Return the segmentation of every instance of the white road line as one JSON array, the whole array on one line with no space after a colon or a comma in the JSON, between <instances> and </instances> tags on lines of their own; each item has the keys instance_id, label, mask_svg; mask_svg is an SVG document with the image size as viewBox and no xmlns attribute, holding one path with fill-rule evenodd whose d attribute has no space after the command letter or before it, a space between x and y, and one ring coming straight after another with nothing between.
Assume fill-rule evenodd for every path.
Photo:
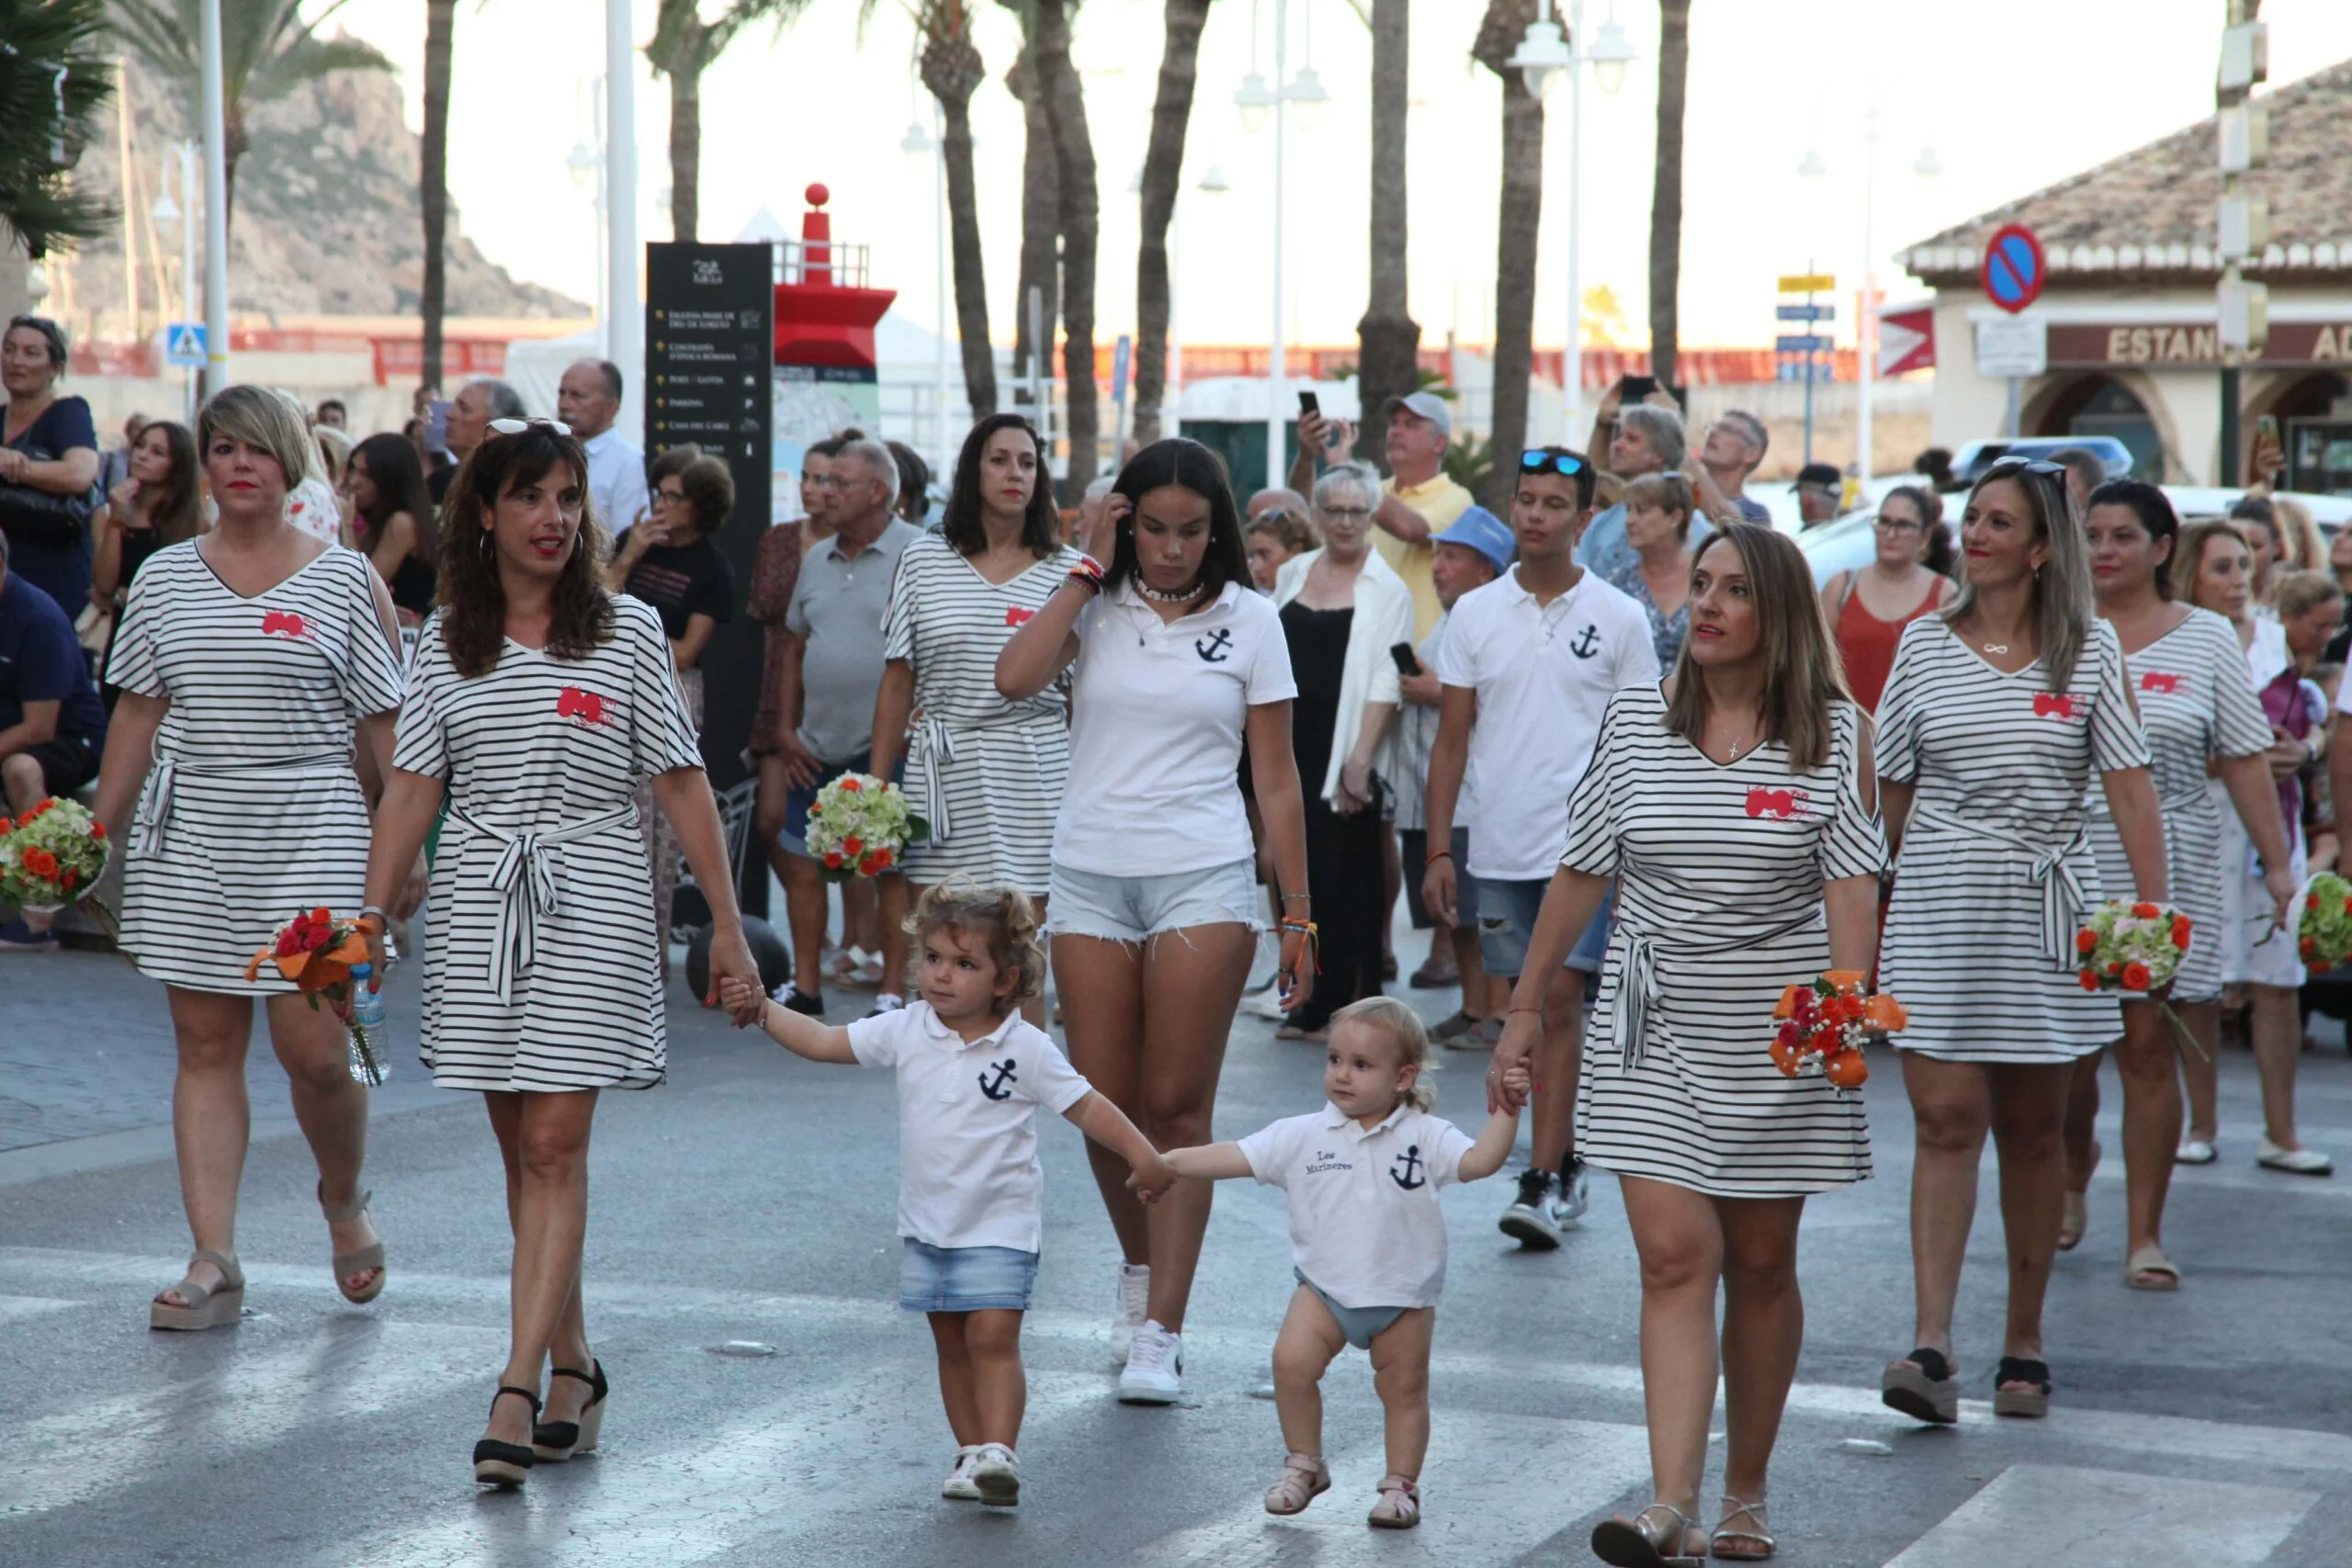
<instances>
[{"instance_id":1,"label":"white road line","mask_svg":"<svg viewBox=\"0 0 2352 1568\"><path fill-rule=\"evenodd\" d=\"M309 1427L327 1427L430 1397L446 1385L479 1378L505 1345L504 1331L389 1324L364 1326L358 1335L328 1337L226 1364L221 1369L28 1420L12 1420L0 1432L0 1517L21 1517L90 1500L119 1487L145 1483L177 1470L218 1464Z\"/></svg>"},{"instance_id":2,"label":"white road line","mask_svg":"<svg viewBox=\"0 0 2352 1568\"><path fill-rule=\"evenodd\" d=\"M1423 1522L1412 1532L1374 1531L1365 1521L1386 1463L1378 1439L1353 1444L1332 1461L1333 1487L1301 1515L1274 1518L1255 1496L1219 1520L1162 1539L1133 1554L1135 1564L1264 1568L1293 1562L1326 1568L1416 1563L1473 1568L1515 1561L1574 1520L1604 1506L1649 1474L1646 1438L1640 1427L1438 1409L1430 1455L1421 1482Z\"/></svg>"},{"instance_id":3,"label":"white road line","mask_svg":"<svg viewBox=\"0 0 2352 1568\"><path fill-rule=\"evenodd\" d=\"M81 1303L71 1300L29 1296L0 1295L0 1324L19 1319L45 1314L79 1306Z\"/></svg>"},{"instance_id":4,"label":"white road line","mask_svg":"<svg viewBox=\"0 0 2352 1568\"><path fill-rule=\"evenodd\" d=\"M2069 1568L2256 1568L2288 1537L2320 1495L2315 1492L2057 1466L2015 1465L2007 1470L1888 1563L1885 1568L1983 1568L1985 1564L2064 1563Z\"/></svg>"}]
</instances>

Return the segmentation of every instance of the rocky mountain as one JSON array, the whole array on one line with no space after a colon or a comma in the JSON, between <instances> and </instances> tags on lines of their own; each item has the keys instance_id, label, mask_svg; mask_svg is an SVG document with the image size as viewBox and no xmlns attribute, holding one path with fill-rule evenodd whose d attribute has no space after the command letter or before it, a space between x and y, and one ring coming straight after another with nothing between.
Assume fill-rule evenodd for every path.
<instances>
[{"instance_id":1,"label":"rocky mountain","mask_svg":"<svg viewBox=\"0 0 2352 1568\"><path fill-rule=\"evenodd\" d=\"M406 126L397 79L381 72L334 73L283 99L247 111L251 148L237 164L230 269L232 310L272 314L408 315L417 310L423 248L418 193L419 138ZM126 66L121 95L130 109L134 189L126 199L112 108L76 167L76 181L139 217L142 305L152 323L156 290L145 213L155 198L160 168L176 141L194 137L194 117L173 91L132 61ZM564 318L587 316L591 307L552 290L514 279L466 240L453 202L447 247L447 311L452 317ZM70 256L71 314L111 337L127 330L122 239L119 230ZM166 274L176 290L178 236L167 229L163 239Z\"/></svg>"}]
</instances>

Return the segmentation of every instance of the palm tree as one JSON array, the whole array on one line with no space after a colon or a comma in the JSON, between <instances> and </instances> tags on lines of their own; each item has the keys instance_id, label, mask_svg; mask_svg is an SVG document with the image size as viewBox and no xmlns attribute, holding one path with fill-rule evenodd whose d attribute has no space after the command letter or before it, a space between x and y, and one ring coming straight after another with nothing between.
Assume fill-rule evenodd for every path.
<instances>
[{"instance_id":1,"label":"palm tree","mask_svg":"<svg viewBox=\"0 0 2352 1568\"><path fill-rule=\"evenodd\" d=\"M423 333L421 377L424 385L437 388L442 378L446 299L447 152L456 0L426 0L423 133L421 139L420 198L424 240L420 303Z\"/></svg>"},{"instance_id":2,"label":"palm tree","mask_svg":"<svg viewBox=\"0 0 2352 1568\"><path fill-rule=\"evenodd\" d=\"M1515 453L1526 436L1532 361L1532 337L1542 190L1544 107L1521 73L1506 63L1536 15L1536 0L1490 0L1472 51L1474 57L1497 73L1502 84L1502 175L1498 247L1490 447L1497 453ZM1507 502L1498 485L1509 482L1516 465L1495 464L1498 479L1490 482L1488 505L1499 511Z\"/></svg>"},{"instance_id":3,"label":"palm tree","mask_svg":"<svg viewBox=\"0 0 2352 1568\"><path fill-rule=\"evenodd\" d=\"M1368 20L1372 34L1372 170L1370 212L1370 288L1366 311L1359 322L1361 422L1369 437L1358 450L1385 462L1376 422L1390 399L1416 390L1419 329L1408 310L1407 190L1408 0L1371 0Z\"/></svg>"},{"instance_id":4,"label":"palm tree","mask_svg":"<svg viewBox=\"0 0 2352 1568\"><path fill-rule=\"evenodd\" d=\"M1068 491L1074 497L1092 479L1098 457L1099 417L1093 333L1099 210L1095 164L1079 75L1070 59L1069 0L1026 0L1036 16L1031 51L1036 82L1050 118L1057 176L1061 251Z\"/></svg>"},{"instance_id":5,"label":"palm tree","mask_svg":"<svg viewBox=\"0 0 2352 1568\"><path fill-rule=\"evenodd\" d=\"M1049 358L1058 310L1060 219L1058 170L1047 99L1032 65L1030 46L1026 43L1006 75L1006 87L1023 107L1024 149L1022 210L1023 232L1018 268L1013 372L1017 381L1030 375L1034 355ZM1042 302L1034 332L1029 301L1034 292ZM1044 409L1031 410L1042 431L1046 424Z\"/></svg>"},{"instance_id":6,"label":"palm tree","mask_svg":"<svg viewBox=\"0 0 2352 1568\"><path fill-rule=\"evenodd\" d=\"M98 237L114 219L105 205L73 190L67 175L92 133L91 118L116 89L111 72L97 45L107 28L103 0L0 0L0 233L35 259L64 243Z\"/></svg>"},{"instance_id":7,"label":"palm tree","mask_svg":"<svg viewBox=\"0 0 2352 1568\"><path fill-rule=\"evenodd\" d=\"M301 15L302 0L218 0L220 13L226 209L223 220L232 220L237 163L251 145L244 118L252 107L285 96L302 85L340 70L392 71L391 62L372 45L349 37L321 39L317 31L346 1L328 0L307 20ZM192 119L202 93L201 16L206 0L115 0L116 28L141 59L183 94Z\"/></svg>"},{"instance_id":8,"label":"palm tree","mask_svg":"<svg viewBox=\"0 0 2352 1568\"><path fill-rule=\"evenodd\" d=\"M672 110L669 143L672 180L671 210L674 242L695 242L697 231L701 75L744 27L758 20L773 20L779 30L806 9L810 0L731 0L718 18L707 23L700 19L699 0L661 0L654 38L643 50L655 72L670 80Z\"/></svg>"},{"instance_id":9,"label":"palm tree","mask_svg":"<svg viewBox=\"0 0 2352 1568\"><path fill-rule=\"evenodd\" d=\"M1661 0L1662 23L1649 257L1650 328L1652 373L1662 386L1675 386L1679 346L1679 282L1682 199L1683 130L1688 60L1690 0Z\"/></svg>"},{"instance_id":10,"label":"palm tree","mask_svg":"<svg viewBox=\"0 0 2352 1568\"><path fill-rule=\"evenodd\" d=\"M1167 236L1181 186L1182 165L1196 80L1199 43L1212 0L1166 0L1163 54L1141 182L1139 253L1137 265L1137 333L1134 364L1135 439L1147 444L1160 436L1160 406L1165 391L1168 337L1171 309Z\"/></svg>"}]
</instances>

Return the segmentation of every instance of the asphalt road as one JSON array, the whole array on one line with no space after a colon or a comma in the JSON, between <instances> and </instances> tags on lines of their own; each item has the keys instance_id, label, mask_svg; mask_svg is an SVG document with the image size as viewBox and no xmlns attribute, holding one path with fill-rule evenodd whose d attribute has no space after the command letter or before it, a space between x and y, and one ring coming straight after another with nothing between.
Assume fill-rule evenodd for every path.
<instances>
[{"instance_id":1,"label":"asphalt road","mask_svg":"<svg viewBox=\"0 0 2352 1568\"><path fill-rule=\"evenodd\" d=\"M506 1237L494 1147L473 1098L434 1090L408 1055L378 1102L368 1178L390 1255L390 1287L367 1309L335 1296L307 1158L265 1045L253 1055L256 1125L240 1233L249 1316L236 1330L177 1337L146 1329L146 1297L177 1278L187 1247L167 1129L172 1051L160 993L115 959L71 953L0 963L0 1564L522 1565L846 1564L1499 1564L1585 1562L1591 1523L1647 1501L1633 1250L1612 1180L1597 1179L1589 1224L1555 1255L1521 1254L1493 1230L1510 1177L1448 1191L1454 1247L1432 1366L1434 1433L1419 1531L1373 1533L1362 1522L1383 1467L1367 1362L1351 1352L1326 1380L1333 1490L1295 1520L1271 1520L1258 1504L1283 1454L1271 1405L1251 1397L1290 1287L1282 1194L1237 1182L1221 1187L1186 1339L1192 1395L1174 1409L1118 1406L1104 1340L1115 1256L1072 1128L1045 1128L1047 1243L1025 1341L1033 1387L1016 1514L939 1501L951 1451L922 1323L895 1307L893 1086L881 1075L807 1064L673 998L671 1084L605 1101L597 1127L587 1271L592 1335L615 1382L601 1454L539 1472L519 1495L476 1495L467 1463L504 1348ZM1804 1235L1809 1336L1772 1482L1781 1562L1814 1566L2352 1564L2352 1184L2259 1171L2251 1062L2224 1061L2223 1161L2177 1180L2166 1238L2188 1280L2175 1297L2123 1288L2119 1159L2097 1178L2090 1237L2059 1263L2049 1322L2057 1408L2047 1423L1994 1421L1984 1402L1998 1346L2000 1246L1990 1169L1962 1300L1960 1353L1971 1403L1957 1430L1922 1431L1876 1403L1879 1367L1908 1346L1908 1117L1894 1071L1868 1085L1879 1179L1813 1202ZM1318 1104L1319 1054L1247 1019L1235 1028L1217 1117L1224 1136ZM2352 1161L2352 1066L2334 1029L2304 1065L2304 1135ZM1439 1108L1475 1127L1478 1058L1453 1058ZM413 974L396 982L394 1018L413 1018ZM718 1354L732 1339L772 1344L771 1357Z\"/></svg>"}]
</instances>

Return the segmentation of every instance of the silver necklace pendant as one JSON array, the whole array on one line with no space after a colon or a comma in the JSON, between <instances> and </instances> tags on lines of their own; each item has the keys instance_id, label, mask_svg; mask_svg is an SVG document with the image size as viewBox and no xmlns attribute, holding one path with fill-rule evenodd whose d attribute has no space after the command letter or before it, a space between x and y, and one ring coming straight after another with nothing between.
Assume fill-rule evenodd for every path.
<instances>
[{"instance_id":1,"label":"silver necklace pendant","mask_svg":"<svg viewBox=\"0 0 2352 1568\"><path fill-rule=\"evenodd\" d=\"M1985 644L1980 646L1982 651L1985 653L2006 655L2009 650L2009 646L2005 644Z\"/></svg>"}]
</instances>

